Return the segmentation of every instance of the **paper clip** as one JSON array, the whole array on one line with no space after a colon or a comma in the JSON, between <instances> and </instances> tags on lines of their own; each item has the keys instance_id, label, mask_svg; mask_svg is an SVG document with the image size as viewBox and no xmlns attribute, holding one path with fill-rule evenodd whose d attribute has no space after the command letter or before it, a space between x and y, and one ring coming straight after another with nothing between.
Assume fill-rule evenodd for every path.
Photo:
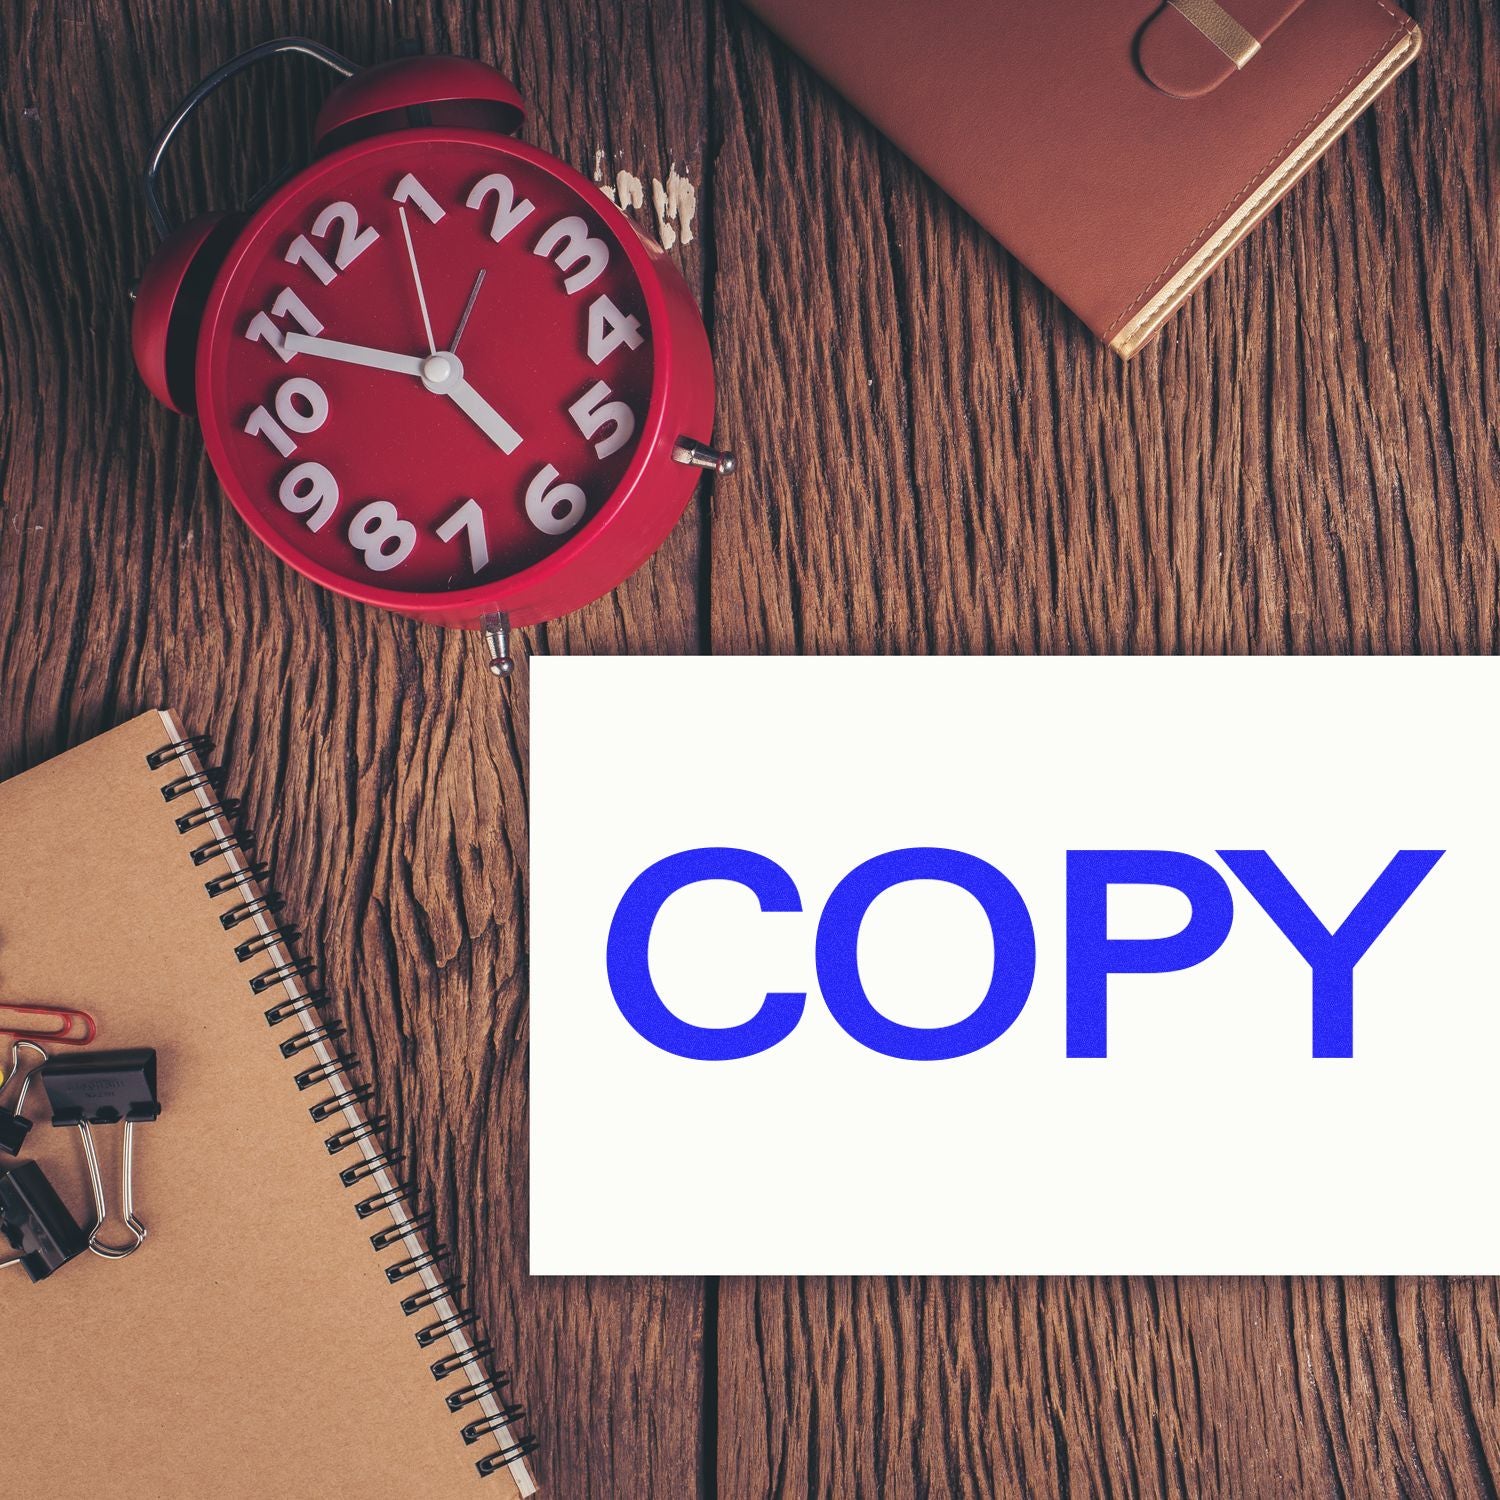
<instances>
[{"instance_id":1,"label":"paper clip","mask_svg":"<svg viewBox=\"0 0 1500 1500\"><path fill-rule=\"evenodd\" d=\"M147 1238L147 1229L134 1212L133 1200L133 1139L135 1124L157 1120L162 1108L156 1098L156 1052L152 1049L137 1049L50 1059L40 1070L52 1105L54 1127L76 1126L81 1133L95 1204L95 1221L88 1235L87 1248L105 1259L121 1259L135 1252ZM122 1165L122 1218L134 1241L126 1247L101 1244L101 1235L108 1217L108 1208L92 1134L92 1125L125 1125Z\"/></svg>"},{"instance_id":2,"label":"paper clip","mask_svg":"<svg viewBox=\"0 0 1500 1500\"><path fill-rule=\"evenodd\" d=\"M13 1044L9 1069L0 1078L0 1096L12 1084L17 1076L21 1076L21 1085L13 1108L0 1106L0 1154L18 1155L32 1127L32 1122L23 1115L24 1104L33 1078L48 1059L48 1055L42 1047L30 1041L18 1041ZM20 1056L23 1050L35 1054L41 1061L33 1066L22 1076L20 1072Z\"/></svg>"},{"instance_id":3,"label":"paper clip","mask_svg":"<svg viewBox=\"0 0 1500 1500\"><path fill-rule=\"evenodd\" d=\"M37 1164L28 1162L0 1175L0 1236L15 1253L0 1260L0 1268L20 1264L34 1283L45 1279L84 1251L88 1240Z\"/></svg>"},{"instance_id":4,"label":"paper clip","mask_svg":"<svg viewBox=\"0 0 1500 1500\"><path fill-rule=\"evenodd\" d=\"M85 1046L93 1041L97 1029L93 1017L86 1012L74 1008L39 1005L21 1005L0 1001L0 1033L36 1041L75 1046Z\"/></svg>"}]
</instances>

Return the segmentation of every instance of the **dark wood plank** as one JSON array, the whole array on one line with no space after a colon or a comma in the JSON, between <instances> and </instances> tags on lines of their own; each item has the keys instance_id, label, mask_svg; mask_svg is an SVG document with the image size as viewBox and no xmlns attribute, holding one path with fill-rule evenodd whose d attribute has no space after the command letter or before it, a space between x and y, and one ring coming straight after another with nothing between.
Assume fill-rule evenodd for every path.
<instances>
[{"instance_id":1,"label":"dark wood plank","mask_svg":"<svg viewBox=\"0 0 1500 1500\"><path fill-rule=\"evenodd\" d=\"M730 1495L943 1496L1482 1496L1495 1494L1497 1300L1493 1281L1139 1279L1128 1281L738 1281L726 1287L721 1312L721 1494Z\"/></svg>"},{"instance_id":2,"label":"dark wood plank","mask_svg":"<svg viewBox=\"0 0 1500 1500\"><path fill-rule=\"evenodd\" d=\"M383 59L403 36L499 62L533 103L528 137L589 172L596 151L645 176L700 164L707 131L704 90L681 83L706 67L706 22L690 3L645 7L277 4L247 8L194 0L34 5L7 0L0 12L0 672L0 773L9 773L149 705L168 702L219 740L280 887L322 961L327 985L422 1181L542 1445L536 1467L549 1492L570 1497L697 1493L700 1481L703 1293L697 1282L533 1281L527 1275L525 930L527 669L502 693L487 675L477 641L357 608L308 586L257 546L214 485L196 427L154 406L130 366L127 290L151 249L137 177L154 130L189 86L241 48L286 31L313 35L366 62ZM231 204L302 147L324 83L311 67L274 67L209 108L168 169L170 200L184 211ZM698 527L691 515L658 559L609 600L531 637L534 650L684 650L695 646ZM704 263L700 240L679 261L696 283Z\"/></svg>"},{"instance_id":3,"label":"dark wood plank","mask_svg":"<svg viewBox=\"0 0 1500 1500\"><path fill-rule=\"evenodd\" d=\"M740 10L726 10L715 41L715 312L723 410L749 434L741 477L715 495L709 561L710 644L717 651L1484 651L1500 647L1500 395L1495 198L1500 23L1484 0L1420 4L1428 54L1132 366L1123 367L961 213ZM1493 1495L1500 1440L1492 1281L733 1281L719 1289L719 1478L723 1496Z\"/></svg>"}]
</instances>

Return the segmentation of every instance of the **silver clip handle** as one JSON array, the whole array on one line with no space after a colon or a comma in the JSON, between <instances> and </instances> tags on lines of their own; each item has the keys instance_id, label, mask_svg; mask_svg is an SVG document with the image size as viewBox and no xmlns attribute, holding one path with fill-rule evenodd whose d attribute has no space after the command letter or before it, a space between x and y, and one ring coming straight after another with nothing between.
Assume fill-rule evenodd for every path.
<instances>
[{"instance_id":1,"label":"silver clip handle","mask_svg":"<svg viewBox=\"0 0 1500 1500\"><path fill-rule=\"evenodd\" d=\"M88 1249L100 1257L113 1260L122 1259L134 1253L146 1241L148 1230L135 1213L133 1203L133 1143L135 1120L125 1121L122 1161L122 1220L134 1239L129 1246L112 1246L101 1242L101 1236L109 1214L98 1158L89 1121L78 1121L78 1128L82 1137L95 1205L95 1221L89 1233Z\"/></svg>"}]
</instances>

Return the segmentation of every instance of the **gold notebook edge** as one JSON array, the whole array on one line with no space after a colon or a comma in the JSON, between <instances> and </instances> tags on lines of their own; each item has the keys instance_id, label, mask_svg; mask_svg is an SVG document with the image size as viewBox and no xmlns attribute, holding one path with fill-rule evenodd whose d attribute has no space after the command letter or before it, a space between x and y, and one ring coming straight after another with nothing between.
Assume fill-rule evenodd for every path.
<instances>
[{"instance_id":1,"label":"gold notebook edge","mask_svg":"<svg viewBox=\"0 0 1500 1500\"><path fill-rule=\"evenodd\" d=\"M238 878L237 887L246 900L263 900L264 892L251 867L234 841L234 830L226 819L215 811L206 818L206 826L225 847L221 857ZM155 711L176 753L174 758L185 775L202 777L206 770L175 710L157 707ZM250 919L258 934L267 942L261 953L276 968L293 966L296 955L276 937L277 925L262 912ZM330 1071L325 1080L336 1096L352 1092L352 1081L339 1062L337 1050L322 1040L312 1046L309 1054ZM444 1278L430 1265L418 1273L423 1289L435 1295L431 1306L439 1322L455 1318L462 1311L456 1300L439 1290ZM404 1209L398 1217L395 1207L388 1210L395 1225L405 1230L400 1240L410 1255L418 1256L430 1250L430 1238ZM505 1471L521 1500L537 1494L538 1485L523 1454L505 1466ZM477 1359L479 1353L463 1325L443 1334L453 1356L469 1361ZM340 1107L339 1115L347 1129L370 1125L369 1115L356 1099ZM504 1416L497 1397L487 1394L476 1399L474 1404L485 1417L499 1419ZM279 982L274 989L286 1000L302 999L305 991L296 976ZM397 1181L383 1165L372 1172L369 1180L385 1194L397 1189ZM380 1154L382 1139L378 1133L355 1142L367 1162ZM502 1419L490 1435L505 1449L516 1441L510 1422ZM202 784L191 794L205 812L215 805L215 795ZM319 1025L304 1014L296 1019L309 1031ZM434 1400L442 1396L434 1385Z\"/></svg>"},{"instance_id":2,"label":"gold notebook edge","mask_svg":"<svg viewBox=\"0 0 1500 1500\"><path fill-rule=\"evenodd\" d=\"M1421 29L1413 23L1403 29L1401 35L1372 68L1299 142L1166 283L1110 341L1110 347L1125 360L1130 358L1152 339L1166 321L1203 282L1277 200L1292 187L1416 57L1422 45Z\"/></svg>"}]
</instances>

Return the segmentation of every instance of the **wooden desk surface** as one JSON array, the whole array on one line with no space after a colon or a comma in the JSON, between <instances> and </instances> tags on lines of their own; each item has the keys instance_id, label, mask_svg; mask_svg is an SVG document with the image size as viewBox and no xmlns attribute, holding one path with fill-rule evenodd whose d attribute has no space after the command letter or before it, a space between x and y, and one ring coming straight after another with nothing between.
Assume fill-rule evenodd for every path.
<instances>
[{"instance_id":1,"label":"wooden desk surface","mask_svg":"<svg viewBox=\"0 0 1500 1500\"><path fill-rule=\"evenodd\" d=\"M1491 0L1418 0L1424 57L1171 324L1160 344L1126 369L739 8L722 0L528 4L0 0L0 774L14 772L146 706L169 702L220 742L290 908L310 930L335 1004L370 1063L539 1434L546 1492L561 1497L1495 1495L1500 1451L1500 1299L1491 1280L535 1281L527 1277L526 667L498 691L472 638L417 626L319 593L255 545L214 484L195 426L154 406L132 373L126 291L152 249L137 176L153 132L187 88L238 49L298 30L368 62L391 55L399 36L498 62L532 103L527 137L588 171L597 159L651 181L676 163L698 189L694 240L675 252L706 306L720 371L720 428L743 456L738 477L704 490L659 556L611 599L526 637L527 652L1493 652L1500 648L1500 127L1500 13ZM210 108L168 173L177 205L231 204L302 143L322 82L289 66Z\"/></svg>"}]
</instances>

